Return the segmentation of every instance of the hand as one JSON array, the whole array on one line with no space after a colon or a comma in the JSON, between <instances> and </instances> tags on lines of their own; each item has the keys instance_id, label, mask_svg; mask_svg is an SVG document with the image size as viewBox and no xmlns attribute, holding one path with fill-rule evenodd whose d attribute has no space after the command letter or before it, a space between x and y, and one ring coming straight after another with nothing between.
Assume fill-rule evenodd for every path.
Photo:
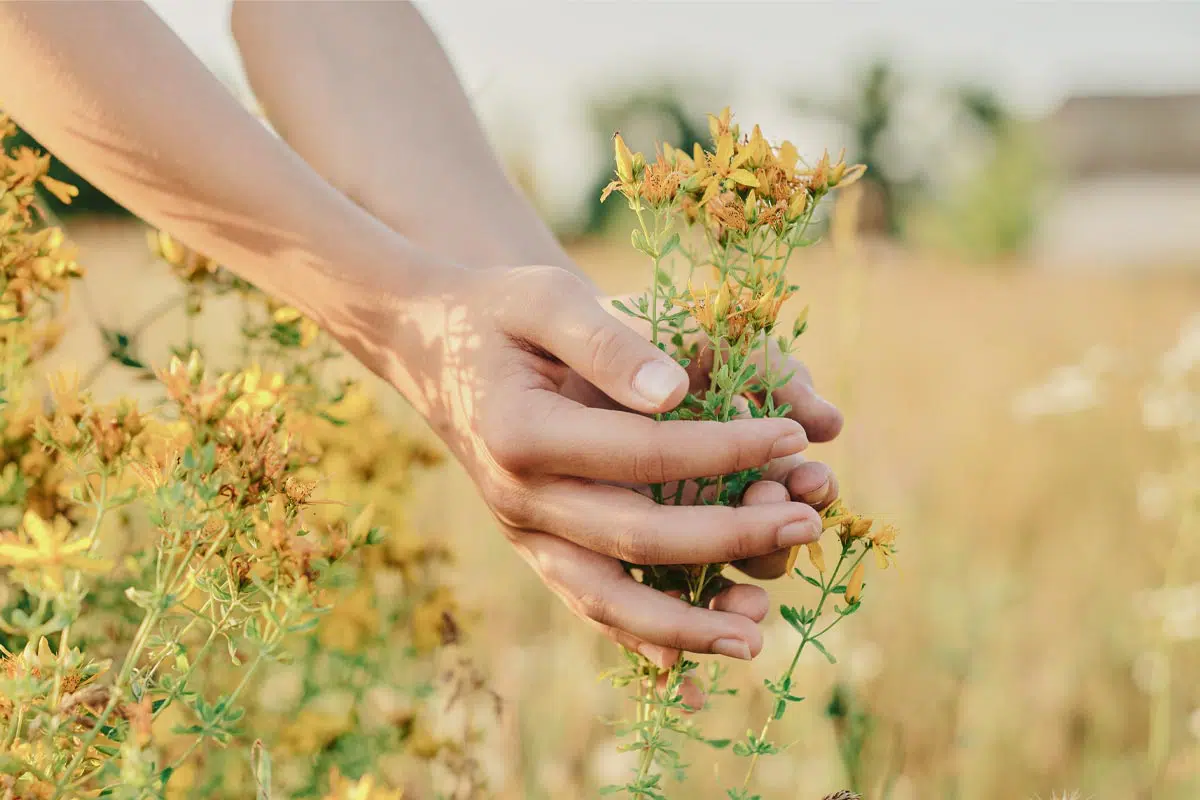
<instances>
[{"instance_id":1,"label":"hand","mask_svg":"<svg viewBox=\"0 0 1200 800\"><path fill-rule=\"evenodd\" d=\"M838 498L838 482L829 467L821 463L806 461L802 455L796 454L771 461L764 472L762 485L748 488L742 500L742 505L791 500L806 503L819 512ZM843 418L839 410L815 392L811 375L803 363L785 353L772 340L770 366L771 374L792 376L775 394L775 404L791 406L786 416L802 424L811 442L824 442L833 440L841 431ZM585 405L595 408L622 409L621 406L577 373L570 372L561 393ZM784 548L773 553L738 561L734 565L749 576L760 579L775 579L785 574L790 548ZM687 368L690 391L699 394L708 389L713 357L710 347L702 346L699 355ZM611 300L619 299L629 306L635 306L634 298L622 296L603 300L603 308L644 337L649 339L650 325L644 321L617 311ZM757 587L747 587L736 595L743 603L727 610L735 611L743 607L748 611L767 605L766 593ZM735 401L741 416L749 416L749 401L762 402L763 397L747 398L738 397ZM755 360L759 368L765 367L765 356L757 350ZM649 486L632 486L648 496ZM664 492L670 497L676 487L668 486ZM685 498L691 498L691 493L685 491Z\"/></svg>"},{"instance_id":2,"label":"hand","mask_svg":"<svg viewBox=\"0 0 1200 800\"><path fill-rule=\"evenodd\" d=\"M801 452L809 443L803 427L793 419L738 420L731 422L658 422L640 415L666 411L681 402L690 378L675 362L607 312L584 281L559 268L482 269L467 276L448 275L419 300L407 301L385 337L397 356L383 372L427 417L467 469L511 541L545 581L574 610L618 642L663 664L679 649L749 659L762 647L756 623L766 612L765 597L749 598L762 608L747 608L745 588L731 587L708 608L696 608L632 580L619 563L664 564L739 561L812 541L820 534L820 518L809 505L789 501L753 503L741 507L665 506L611 483L655 483L720 474L763 465ZM588 407L563 394L572 371L622 406L640 413Z\"/></svg>"}]
</instances>

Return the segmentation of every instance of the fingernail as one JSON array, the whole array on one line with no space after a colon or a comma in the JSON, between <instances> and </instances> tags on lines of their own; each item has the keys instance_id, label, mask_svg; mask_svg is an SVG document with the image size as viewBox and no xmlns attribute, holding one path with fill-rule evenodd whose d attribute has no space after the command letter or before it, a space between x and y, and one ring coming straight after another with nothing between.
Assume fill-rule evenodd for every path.
<instances>
[{"instance_id":1,"label":"fingernail","mask_svg":"<svg viewBox=\"0 0 1200 800\"><path fill-rule=\"evenodd\" d=\"M647 643L642 643L637 648L638 653L653 663L661 669L668 669L673 665L668 660L665 648Z\"/></svg>"},{"instance_id":2,"label":"fingernail","mask_svg":"<svg viewBox=\"0 0 1200 800\"><path fill-rule=\"evenodd\" d=\"M778 542L781 547L790 547L811 542L819 536L820 532L818 524L812 521L799 521L785 524L778 532Z\"/></svg>"},{"instance_id":3,"label":"fingernail","mask_svg":"<svg viewBox=\"0 0 1200 800\"><path fill-rule=\"evenodd\" d=\"M769 458L773 460L798 453L807 448L809 442L806 434L801 430L783 437L777 440L773 443Z\"/></svg>"},{"instance_id":4,"label":"fingernail","mask_svg":"<svg viewBox=\"0 0 1200 800\"><path fill-rule=\"evenodd\" d=\"M746 643L740 640L723 638L715 641L712 645L712 652L729 657L748 661L752 659L750 649Z\"/></svg>"},{"instance_id":5,"label":"fingernail","mask_svg":"<svg viewBox=\"0 0 1200 800\"><path fill-rule=\"evenodd\" d=\"M642 398L652 405L661 405L677 390L681 382L680 369L676 366L660 361L649 361L640 368L634 377L633 388Z\"/></svg>"},{"instance_id":6,"label":"fingernail","mask_svg":"<svg viewBox=\"0 0 1200 800\"><path fill-rule=\"evenodd\" d=\"M814 506L819 505L825 502L832 487L830 481L826 480L819 488L808 493L801 495L800 500L809 505Z\"/></svg>"}]
</instances>

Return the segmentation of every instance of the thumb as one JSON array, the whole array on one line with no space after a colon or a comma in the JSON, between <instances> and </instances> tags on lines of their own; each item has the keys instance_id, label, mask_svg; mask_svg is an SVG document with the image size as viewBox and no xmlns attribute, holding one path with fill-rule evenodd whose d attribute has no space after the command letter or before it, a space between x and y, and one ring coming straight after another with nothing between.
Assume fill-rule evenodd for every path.
<instances>
[{"instance_id":1,"label":"thumb","mask_svg":"<svg viewBox=\"0 0 1200 800\"><path fill-rule=\"evenodd\" d=\"M538 344L557 357L619 404L644 413L657 413L671 410L682 401L688 390L689 378L683 367L637 332L604 310L600 300L581 285L565 301L560 300L554 313L545 317L545 323L534 333Z\"/></svg>"}]
</instances>

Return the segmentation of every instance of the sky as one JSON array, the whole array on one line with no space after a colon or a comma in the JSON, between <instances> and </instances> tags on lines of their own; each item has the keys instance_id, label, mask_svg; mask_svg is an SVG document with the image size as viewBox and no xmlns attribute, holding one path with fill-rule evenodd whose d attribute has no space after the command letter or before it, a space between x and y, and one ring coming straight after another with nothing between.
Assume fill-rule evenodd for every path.
<instances>
[{"instance_id":1,"label":"sky","mask_svg":"<svg viewBox=\"0 0 1200 800\"><path fill-rule=\"evenodd\" d=\"M1200 90L1200 1L1128 0L1124 2L1013 2L1009 0L878 0L874 2L626 1L539 0L426 0L418 5L443 42L495 144L502 152L519 139L537 148L539 190L566 203L594 172L599 153L577 154L588 140L584 104L593 95L670 80L709 87L708 93L733 106L741 118L794 138L827 141L833 133L798 119L780 97L801 92L834 99L848 87L858 69L874 55L889 55L913 82L932 85L969 82L990 86L1012 107L1031 116L1043 115L1072 93L1152 93ZM217 74L237 88L245 85L228 28L230 0L148 0L152 6Z\"/></svg>"}]
</instances>

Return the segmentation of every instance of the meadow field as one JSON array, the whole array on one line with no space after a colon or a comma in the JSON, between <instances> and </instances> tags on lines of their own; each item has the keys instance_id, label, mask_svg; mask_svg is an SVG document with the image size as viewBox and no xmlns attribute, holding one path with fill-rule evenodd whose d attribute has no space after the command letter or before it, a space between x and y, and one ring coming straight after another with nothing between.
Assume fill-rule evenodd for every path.
<instances>
[{"instance_id":1,"label":"meadow field","mask_svg":"<svg viewBox=\"0 0 1200 800\"><path fill-rule=\"evenodd\" d=\"M1164 500L1163 475L1185 493L1200 484L1195 465L1179 467L1192 441L1142 425L1146 390L1189 317L1200 310L1200 273L1195 264L1167 264L1123 273L1036 269L1018 262L964 264L868 242L841 255L822 245L795 258L790 275L813 312L801 348L821 392L845 410L848 426L836 443L813 446L808 455L833 464L849 501L902 529L897 568L871 578L861 613L829 643L840 659L835 667L809 652L797 674L804 701L781 723L777 741L793 743L784 755L763 761L758 782L764 798L818 798L848 786L847 759L870 798L1004 800L1057 796L1178 800L1200 797L1200 528L1182 500ZM624 695L595 676L617 662L618 653L553 598L504 540L463 473L451 465L421 474L412 493L411 524L425 537L447 541L456 553L455 583L471 645L505 704L501 719L483 749L483 764L502 798L589 798L628 768L605 721L623 715ZM174 280L151 260L137 224L81 220L69 226L89 275L72 297L69 331L54 362L89 365L104 356L95 325L128 329L173 291ZM763 717L769 699L760 686L791 656L783 621L774 613L766 623L764 652L751 664L731 664L728 680L739 694L715 699L705 732L711 736L736 736ZM605 290L617 293L646 286L649 271L625 243L594 241L575 246L573 255ZM731 756L690 745L691 783L668 791L671 797L716 798L741 774ZM184 330L180 314L168 314L141 333L146 355ZM771 584L772 602L797 602L811 589L796 579ZM125 390L127 381L114 366L96 375L95 392ZM221 338L223 322L209 313L207 336ZM841 714L827 714L836 689Z\"/></svg>"}]
</instances>

